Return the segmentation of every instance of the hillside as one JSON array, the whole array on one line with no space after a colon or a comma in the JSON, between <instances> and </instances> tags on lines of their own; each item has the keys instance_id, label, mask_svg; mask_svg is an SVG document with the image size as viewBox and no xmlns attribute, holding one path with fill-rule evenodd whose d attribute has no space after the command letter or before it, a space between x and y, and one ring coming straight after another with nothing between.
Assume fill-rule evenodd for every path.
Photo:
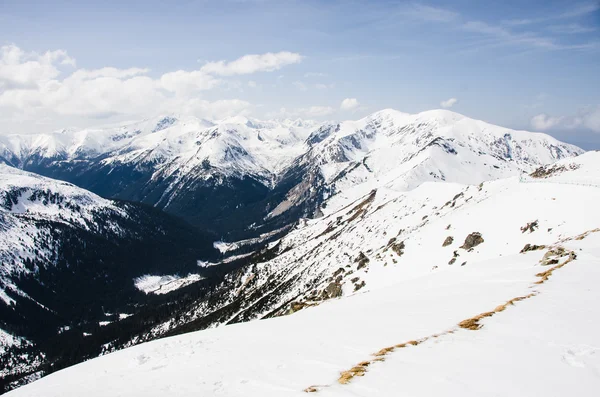
<instances>
[{"instance_id":1,"label":"hillside","mask_svg":"<svg viewBox=\"0 0 600 397\"><path fill-rule=\"evenodd\" d=\"M311 391L319 395L420 395L561 395L572 393L591 395L599 387L597 350L600 327L597 309L600 255L600 212L594 211L600 198L600 154L592 152L536 170L530 176L514 177L473 185L428 182L406 193L379 188L349 206L319 219L304 221L293 231L272 246L271 258L246 268L229 297L249 303L231 321L295 312L287 316L227 326L149 342L71 367L11 392L9 396L115 395L148 396L179 394L270 396L301 395ZM252 291L272 291L259 300L252 300Z\"/></svg>"},{"instance_id":2,"label":"hillside","mask_svg":"<svg viewBox=\"0 0 600 397\"><path fill-rule=\"evenodd\" d=\"M71 184L0 165L0 340L0 355L2 383L31 374L51 371L48 366L57 369L103 352L101 333L110 331L111 325L143 309L148 299L135 285L135 279L147 275L185 276L198 273L197 260L215 258L218 254L212 246L214 236L200 231L182 221L153 208L137 204L107 200ZM121 336L126 339L129 331L122 326ZM138 332L144 327L130 324L130 328Z\"/></svg>"}]
</instances>

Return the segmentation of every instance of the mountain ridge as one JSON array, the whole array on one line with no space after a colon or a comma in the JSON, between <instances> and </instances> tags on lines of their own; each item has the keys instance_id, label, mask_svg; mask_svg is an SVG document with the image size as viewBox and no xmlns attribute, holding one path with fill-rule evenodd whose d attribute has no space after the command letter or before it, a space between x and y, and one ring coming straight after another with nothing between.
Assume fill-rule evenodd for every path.
<instances>
[{"instance_id":1,"label":"mountain ridge","mask_svg":"<svg viewBox=\"0 0 600 397\"><path fill-rule=\"evenodd\" d=\"M293 120L263 121L240 116L213 122L201 119L164 116L101 130L64 131L53 135L25 136L0 136L0 160L10 165L71 182L105 197L145 202L178 216L187 217L190 222L221 235L230 240L250 238L322 212L321 203L344 189L387 177L393 189L410 189L426 180L448 180L460 183L472 183L530 171L535 167L584 152L575 146L563 143L545 134L516 131L496 126L445 110L434 110L411 115L390 109L385 109L355 121L317 123L312 121ZM461 168L464 162L468 162L469 172L461 174L451 170ZM259 229L251 229L250 225L264 225Z\"/></svg>"}]
</instances>

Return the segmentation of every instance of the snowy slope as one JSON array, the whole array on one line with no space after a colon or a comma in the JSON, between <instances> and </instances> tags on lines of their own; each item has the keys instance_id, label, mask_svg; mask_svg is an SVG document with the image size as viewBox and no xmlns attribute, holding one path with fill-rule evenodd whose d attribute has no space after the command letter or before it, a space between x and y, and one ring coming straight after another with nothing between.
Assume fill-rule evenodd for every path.
<instances>
[{"instance_id":1,"label":"snowy slope","mask_svg":"<svg viewBox=\"0 0 600 397\"><path fill-rule=\"evenodd\" d=\"M600 385L598 301L600 295L596 287L600 279L600 212L595 209L600 199L600 153L592 152L558 164L562 171L540 178L509 178L472 186L447 183L426 183L407 193L380 188L344 209L315 220L307 220L272 248L275 257L249 267L231 294L243 296L249 318L274 312L297 311L289 316L226 326L146 343L95 359L59 372L11 392L10 396L118 395L131 396L195 395L266 396L305 395L305 391L327 396L548 395L595 395ZM261 305L249 300L260 285L266 286Z\"/></svg>"},{"instance_id":2,"label":"snowy slope","mask_svg":"<svg viewBox=\"0 0 600 397\"><path fill-rule=\"evenodd\" d=\"M81 338L83 333L91 335L89 331L115 320L118 308L134 314L143 308L146 298L134 285L139 277L150 274L173 280L160 291L172 291L203 279L197 273L197 260L214 258L218 252L211 246L214 238L169 215L145 206L108 200L66 182L48 178L0 164L0 392L9 385L37 378L52 365L77 362L102 351L99 341L73 342L73 352L64 354L69 346L57 349L64 342L56 340L57 335L68 329Z\"/></svg>"},{"instance_id":3,"label":"snowy slope","mask_svg":"<svg viewBox=\"0 0 600 397\"><path fill-rule=\"evenodd\" d=\"M392 110L383 110L360 120L344 122L321 129L309 137L310 149L297 163L295 167L304 167L311 180L322 180L323 188L307 193L314 186L294 188L287 196L288 201L283 203L272 212L278 214L286 210L290 205L306 200L306 196L322 194L327 198L342 193L336 200L329 200L329 209L319 209L327 213L349 203L345 197L349 196L353 199L375 188L382 187L399 191L408 191L427 181L442 181L469 184L517 175L564 158L584 153L581 149L558 141L548 135L507 129L476 120L445 110L434 110L412 115Z\"/></svg>"},{"instance_id":4,"label":"snowy slope","mask_svg":"<svg viewBox=\"0 0 600 397\"><path fill-rule=\"evenodd\" d=\"M94 228L94 218L99 212L106 211L124 215L124 211L116 207L112 202L66 182L51 179L0 164L0 218L2 222L2 230L0 230L0 257L4 260L0 269L0 297L7 305L15 301L6 294L7 289L18 294L23 294L11 280L13 277L31 274L38 271L25 263L28 259L51 262L54 254L51 246L43 249L38 245L48 231L38 226L39 222L45 220L62 223L89 230ZM114 229L117 234L120 230Z\"/></svg>"}]
</instances>

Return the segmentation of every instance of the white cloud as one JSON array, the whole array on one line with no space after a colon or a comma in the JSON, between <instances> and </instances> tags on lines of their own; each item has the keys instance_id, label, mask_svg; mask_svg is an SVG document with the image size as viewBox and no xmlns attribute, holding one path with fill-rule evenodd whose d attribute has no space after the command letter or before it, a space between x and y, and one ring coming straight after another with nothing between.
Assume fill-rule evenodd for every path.
<instances>
[{"instance_id":1,"label":"white cloud","mask_svg":"<svg viewBox=\"0 0 600 397\"><path fill-rule=\"evenodd\" d=\"M334 111L335 110L331 107L325 106L312 106L304 110L304 112L307 116L312 117L320 117L329 115L333 113Z\"/></svg>"},{"instance_id":2,"label":"white cloud","mask_svg":"<svg viewBox=\"0 0 600 397\"><path fill-rule=\"evenodd\" d=\"M140 75L144 75L148 73L150 69L134 68L123 69L119 69L112 67L104 67L104 68L93 70L80 69L71 74L70 78L82 80L99 78L100 77L110 77L117 78L121 79Z\"/></svg>"},{"instance_id":3,"label":"white cloud","mask_svg":"<svg viewBox=\"0 0 600 397\"><path fill-rule=\"evenodd\" d=\"M285 66L301 62L303 58L300 54L285 51L283 52L247 55L230 62L223 61L211 62L207 63L201 68L201 72L211 74L222 76L242 75L260 72L269 72L278 70Z\"/></svg>"},{"instance_id":4,"label":"white cloud","mask_svg":"<svg viewBox=\"0 0 600 397\"><path fill-rule=\"evenodd\" d=\"M252 106L249 102L237 99L227 100L219 100L212 102L196 98L182 101L178 109L181 112L187 114L201 115L201 117L215 120L222 119L238 115L248 115Z\"/></svg>"},{"instance_id":5,"label":"white cloud","mask_svg":"<svg viewBox=\"0 0 600 397\"><path fill-rule=\"evenodd\" d=\"M576 34L587 33L592 32L596 30L596 28L592 27L583 26L579 24L573 23L574 24L556 25L548 26L548 30L554 33L561 34Z\"/></svg>"},{"instance_id":6,"label":"white cloud","mask_svg":"<svg viewBox=\"0 0 600 397\"><path fill-rule=\"evenodd\" d=\"M251 88L255 88L259 87L259 84L254 81L248 81L247 85Z\"/></svg>"},{"instance_id":7,"label":"white cloud","mask_svg":"<svg viewBox=\"0 0 600 397\"><path fill-rule=\"evenodd\" d=\"M171 92L188 93L195 91L208 90L214 88L220 81L211 75L205 73L200 70L195 71L191 71L177 70L179 71L165 73L160 78L160 83L163 88Z\"/></svg>"},{"instance_id":8,"label":"white cloud","mask_svg":"<svg viewBox=\"0 0 600 397\"><path fill-rule=\"evenodd\" d=\"M403 8L400 13L412 19L430 23L445 24L469 32L490 37L495 40L486 44L476 45L474 49L507 45L518 46L526 46L551 50L574 50L595 49L599 46L598 42L562 43L553 37L531 32L524 32L517 28L520 26L549 21L557 21L588 14L600 8L600 3L595 3L584 4L569 11L540 18L530 18L502 21L500 26L478 20L469 20L457 12L443 8L410 3Z\"/></svg>"},{"instance_id":9,"label":"white cloud","mask_svg":"<svg viewBox=\"0 0 600 397\"><path fill-rule=\"evenodd\" d=\"M307 91L308 89L307 85L304 83L300 81L294 81L292 84L298 89L302 91Z\"/></svg>"},{"instance_id":10,"label":"white cloud","mask_svg":"<svg viewBox=\"0 0 600 397\"><path fill-rule=\"evenodd\" d=\"M346 98L341 102L340 109L345 111L354 109L358 107L359 103L357 99L355 98Z\"/></svg>"},{"instance_id":11,"label":"white cloud","mask_svg":"<svg viewBox=\"0 0 600 397\"><path fill-rule=\"evenodd\" d=\"M335 87L336 86L332 83L330 84L318 83L314 85L315 88L321 90L327 89L331 89Z\"/></svg>"},{"instance_id":12,"label":"white cloud","mask_svg":"<svg viewBox=\"0 0 600 397\"><path fill-rule=\"evenodd\" d=\"M534 116L531 120L531 124L533 128L537 130L544 131L552 128L558 125L562 121L562 117L552 117L544 113Z\"/></svg>"},{"instance_id":13,"label":"white cloud","mask_svg":"<svg viewBox=\"0 0 600 397\"><path fill-rule=\"evenodd\" d=\"M272 118L287 118L304 117L302 118L322 117L330 115L334 113L335 109L331 107L327 106L312 106L308 107L298 108L293 109L281 108L276 112L271 112L267 114L267 117Z\"/></svg>"},{"instance_id":14,"label":"white cloud","mask_svg":"<svg viewBox=\"0 0 600 397\"><path fill-rule=\"evenodd\" d=\"M0 89L5 90L17 88L35 88L41 83L57 77L60 73L59 67L64 65L75 66L75 60L69 57L65 50L48 51L42 54L34 52L27 53L14 45L7 45L0 47Z\"/></svg>"},{"instance_id":15,"label":"white cloud","mask_svg":"<svg viewBox=\"0 0 600 397\"><path fill-rule=\"evenodd\" d=\"M456 104L457 102L458 104L458 99L453 97L454 98L450 98L441 102L440 101L440 106L444 108L450 108Z\"/></svg>"},{"instance_id":16,"label":"white cloud","mask_svg":"<svg viewBox=\"0 0 600 397\"><path fill-rule=\"evenodd\" d=\"M534 129L543 131L548 130L561 128L566 129L570 129L581 128L590 130L597 133L600 133L600 105L583 107L576 114L568 116L551 116L544 113L534 116L531 120L531 124Z\"/></svg>"},{"instance_id":17,"label":"white cloud","mask_svg":"<svg viewBox=\"0 0 600 397\"><path fill-rule=\"evenodd\" d=\"M600 9L600 3L596 2L590 2L581 4L561 13L547 15L542 17L532 18L516 19L506 20L502 22L504 25L519 26L542 23L545 22L580 17L594 12Z\"/></svg>"},{"instance_id":18,"label":"white cloud","mask_svg":"<svg viewBox=\"0 0 600 397\"><path fill-rule=\"evenodd\" d=\"M33 52L27 53L14 45L0 46L0 115L5 120L28 121L33 125L38 120L59 120L64 123L64 116L89 118L108 117L119 115L134 117L151 115L163 112L176 111L180 113L192 113L201 117L220 118L247 112L251 109L250 103L237 99L233 99L210 102L198 97L199 93L220 86L225 90L236 81L224 80L223 76L276 70L288 64L300 61L302 57L297 54L286 52L244 56L232 62L211 62L196 70L189 71L181 70L165 73L157 77L150 77L147 68L133 68L121 69L110 67L95 69L73 69L76 63L64 50L48 51L42 54ZM258 86L255 82L249 82L249 87Z\"/></svg>"},{"instance_id":19,"label":"white cloud","mask_svg":"<svg viewBox=\"0 0 600 397\"><path fill-rule=\"evenodd\" d=\"M449 22L457 19L460 15L454 11L448 10L443 8L414 3L405 6L400 12L404 15L416 19L433 22Z\"/></svg>"},{"instance_id":20,"label":"white cloud","mask_svg":"<svg viewBox=\"0 0 600 397\"><path fill-rule=\"evenodd\" d=\"M309 73L305 73L304 76L306 78L313 78L326 77L327 75L327 74L319 72L307 72Z\"/></svg>"}]
</instances>

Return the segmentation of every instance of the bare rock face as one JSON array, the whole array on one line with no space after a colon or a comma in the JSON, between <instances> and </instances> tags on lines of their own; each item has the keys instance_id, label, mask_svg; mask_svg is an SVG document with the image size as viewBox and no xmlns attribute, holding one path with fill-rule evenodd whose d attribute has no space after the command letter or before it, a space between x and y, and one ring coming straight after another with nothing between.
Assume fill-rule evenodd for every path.
<instances>
[{"instance_id":1,"label":"bare rock face","mask_svg":"<svg viewBox=\"0 0 600 397\"><path fill-rule=\"evenodd\" d=\"M391 247L391 248L398 256L402 256L404 253L405 245L404 241L400 241L402 242L392 244Z\"/></svg>"},{"instance_id":2,"label":"bare rock face","mask_svg":"<svg viewBox=\"0 0 600 397\"><path fill-rule=\"evenodd\" d=\"M452 236L448 236L444 241L442 246L445 247L452 244L454 240Z\"/></svg>"},{"instance_id":3,"label":"bare rock face","mask_svg":"<svg viewBox=\"0 0 600 397\"><path fill-rule=\"evenodd\" d=\"M336 282L332 282L323 290L322 295L322 299L327 299L336 298L342 296L342 286L341 284Z\"/></svg>"},{"instance_id":4,"label":"bare rock face","mask_svg":"<svg viewBox=\"0 0 600 397\"><path fill-rule=\"evenodd\" d=\"M363 252L360 252L359 256L354 261L358 263L357 270L366 267L370 260Z\"/></svg>"},{"instance_id":5,"label":"bare rock face","mask_svg":"<svg viewBox=\"0 0 600 397\"><path fill-rule=\"evenodd\" d=\"M292 302L290 305L289 315L300 310L306 307L306 303L302 302Z\"/></svg>"},{"instance_id":6,"label":"bare rock face","mask_svg":"<svg viewBox=\"0 0 600 397\"><path fill-rule=\"evenodd\" d=\"M546 246L544 245L538 245L532 244L534 245L527 243L524 247L520 252L521 253L523 253L531 251L541 250L546 248Z\"/></svg>"},{"instance_id":7,"label":"bare rock face","mask_svg":"<svg viewBox=\"0 0 600 397\"><path fill-rule=\"evenodd\" d=\"M366 284L364 280L363 279L360 283L356 283L354 286L354 290L355 292L359 290L365 286Z\"/></svg>"},{"instance_id":8,"label":"bare rock face","mask_svg":"<svg viewBox=\"0 0 600 397\"><path fill-rule=\"evenodd\" d=\"M532 233L539 227L538 222L537 220L532 222L527 223L527 225L523 227L521 227L521 232L524 233L527 231L529 231L529 233Z\"/></svg>"},{"instance_id":9,"label":"bare rock face","mask_svg":"<svg viewBox=\"0 0 600 397\"><path fill-rule=\"evenodd\" d=\"M484 242L484 240L482 237L481 233L477 232L473 232L467 236L464 243L460 248L464 248L462 249L468 250Z\"/></svg>"}]
</instances>

